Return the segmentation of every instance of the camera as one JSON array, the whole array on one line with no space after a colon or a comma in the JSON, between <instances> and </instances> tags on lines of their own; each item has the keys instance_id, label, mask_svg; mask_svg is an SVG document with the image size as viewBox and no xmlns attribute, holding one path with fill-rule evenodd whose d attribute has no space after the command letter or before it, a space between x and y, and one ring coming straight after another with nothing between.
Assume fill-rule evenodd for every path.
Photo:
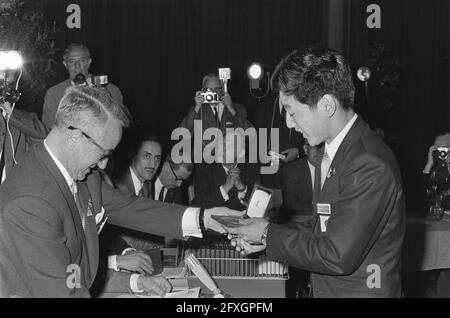
<instances>
[{"instance_id":1,"label":"camera","mask_svg":"<svg viewBox=\"0 0 450 318\"><path fill-rule=\"evenodd\" d=\"M219 101L219 97L217 93L212 91L211 89L207 89L206 92L202 92L201 95L204 97L205 103L211 104L209 103L218 103Z\"/></svg>"},{"instance_id":2,"label":"camera","mask_svg":"<svg viewBox=\"0 0 450 318\"><path fill-rule=\"evenodd\" d=\"M436 159L444 161L446 160L449 154L449 148L445 147L438 147L433 153L433 155Z\"/></svg>"},{"instance_id":3,"label":"camera","mask_svg":"<svg viewBox=\"0 0 450 318\"><path fill-rule=\"evenodd\" d=\"M5 101L11 103L9 104L13 104L15 103L20 99L21 93L17 90L15 88L11 87L9 82L6 79L6 74L2 73L4 74L0 74L0 104L4 103Z\"/></svg>"}]
</instances>

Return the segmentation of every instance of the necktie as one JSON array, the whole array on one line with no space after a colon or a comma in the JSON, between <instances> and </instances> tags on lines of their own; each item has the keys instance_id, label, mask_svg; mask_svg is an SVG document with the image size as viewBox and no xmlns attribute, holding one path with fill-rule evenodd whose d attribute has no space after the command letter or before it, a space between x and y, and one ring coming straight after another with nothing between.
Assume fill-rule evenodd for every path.
<instances>
[{"instance_id":1,"label":"necktie","mask_svg":"<svg viewBox=\"0 0 450 318\"><path fill-rule=\"evenodd\" d=\"M216 127L220 122L219 117L218 110L217 106L213 106L213 110L216 123Z\"/></svg>"},{"instance_id":2,"label":"necktie","mask_svg":"<svg viewBox=\"0 0 450 318\"><path fill-rule=\"evenodd\" d=\"M158 201L159 201L163 202L164 200L164 195L165 187L163 186L160 191Z\"/></svg>"},{"instance_id":3,"label":"necktie","mask_svg":"<svg viewBox=\"0 0 450 318\"><path fill-rule=\"evenodd\" d=\"M77 188L76 182L73 182L70 188L71 188L72 194L73 194L76 205L81 218L81 221L84 232L85 230L86 217L81 206Z\"/></svg>"},{"instance_id":4,"label":"necktie","mask_svg":"<svg viewBox=\"0 0 450 318\"><path fill-rule=\"evenodd\" d=\"M329 169L331 164L331 159L328 155L326 151L325 151L322 158L321 165L321 188L322 188L326 178L328 174Z\"/></svg>"},{"instance_id":5,"label":"necktie","mask_svg":"<svg viewBox=\"0 0 450 318\"><path fill-rule=\"evenodd\" d=\"M139 192L138 196L146 197L148 198L150 193L149 188L149 183L150 182L146 181L142 184L141 190Z\"/></svg>"}]
</instances>

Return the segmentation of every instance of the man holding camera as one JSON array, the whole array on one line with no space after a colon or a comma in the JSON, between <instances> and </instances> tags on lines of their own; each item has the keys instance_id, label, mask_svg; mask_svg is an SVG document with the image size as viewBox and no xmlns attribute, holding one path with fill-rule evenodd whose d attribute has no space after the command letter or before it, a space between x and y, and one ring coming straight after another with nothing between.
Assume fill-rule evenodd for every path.
<instances>
[{"instance_id":1,"label":"man holding camera","mask_svg":"<svg viewBox=\"0 0 450 318\"><path fill-rule=\"evenodd\" d=\"M9 172L21 159L25 154L30 144L35 141L45 138L48 132L46 128L39 120L36 114L17 109L12 107L11 103L5 100L3 102L0 96L0 183L2 183Z\"/></svg>"},{"instance_id":2,"label":"man holding camera","mask_svg":"<svg viewBox=\"0 0 450 318\"><path fill-rule=\"evenodd\" d=\"M201 120L202 124L202 131L212 127L216 127L222 131L224 136L227 128L241 128L246 129L252 125L246 118L247 116L246 109L243 105L233 102L230 94L224 90L224 85L217 74L211 73L204 76L202 83L202 90L195 93L195 105L190 109L188 114L182 121L180 126L189 129L192 133L194 130L194 120Z\"/></svg>"},{"instance_id":3,"label":"man holding camera","mask_svg":"<svg viewBox=\"0 0 450 318\"><path fill-rule=\"evenodd\" d=\"M69 75L70 78L54 86L47 90L45 97L42 116L43 123L50 129L55 125L55 116L59 103L68 87L73 86L84 85L93 86L92 79L89 73L89 68L92 61L88 48L82 44L73 43L68 46L63 56L63 63ZM116 102L123 104L123 97L119 88L112 83L108 83L106 88Z\"/></svg>"}]
</instances>

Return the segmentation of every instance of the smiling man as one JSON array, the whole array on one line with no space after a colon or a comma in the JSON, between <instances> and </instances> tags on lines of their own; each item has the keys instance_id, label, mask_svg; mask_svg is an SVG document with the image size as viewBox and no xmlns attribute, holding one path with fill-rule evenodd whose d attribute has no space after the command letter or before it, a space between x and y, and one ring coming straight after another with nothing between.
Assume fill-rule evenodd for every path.
<instances>
[{"instance_id":1,"label":"smiling man","mask_svg":"<svg viewBox=\"0 0 450 318\"><path fill-rule=\"evenodd\" d=\"M240 235L233 243L248 253L266 248L268 256L274 259L286 261L290 265L310 272L313 297L401 297L401 250L405 229L405 209L401 178L396 160L392 152L353 109L354 89L350 67L342 54L330 49L316 46L307 46L294 51L283 59L277 67L272 78L274 86L279 89L281 101L287 112L286 119L288 127L292 127L301 132L311 146L325 143L320 152L321 161L315 170L313 201L313 217L305 222L298 222L285 225L272 224L263 219L241 220L242 226L228 229L230 233Z\"/></svg>"},{"instance_id":2,"label":"smiling man","mask_svg":"<svg viewBox=\"0 0 450 318\"><path fill-rule=\"evenodd\" d=\"M144 232L171 236L180 240L190 236L202 237L202 231L209 229L224 232L223 228L211 218L211 214L232 215L243 214L224 208L207 210L160 202L123 193L103 181L97 168L105 168L109 156L121 139L123 127L127 127L129 121L123 108L104 90L84 86L69 88L61 101L56 116L56 124L42 144L37 144L30 149L20 164L13 168L10 175L0 187L0 297L90 297L90 289L96 276L99 263L98 234L106 219L112 224ZM117 272L110 270L104 291L128 292L128 290L154 292L163 295L172 288L164 278Z\"/></svg>"}]
</instances>

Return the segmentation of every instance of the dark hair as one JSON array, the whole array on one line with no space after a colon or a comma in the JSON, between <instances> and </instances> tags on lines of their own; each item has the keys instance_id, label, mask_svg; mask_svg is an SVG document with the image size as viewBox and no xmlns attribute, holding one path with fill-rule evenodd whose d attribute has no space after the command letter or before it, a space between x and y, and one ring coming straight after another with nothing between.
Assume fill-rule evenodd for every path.
<instances>
[{"instance_id":1,"label":"dark hair","mask_svg":"<svg viewBox=\"0 0 450 318\"><path fill-rule=\"evenodd\" d=\"M184 167L187 171L192 172L193 170L193 164L189 162L185 162L183 161L179 163L175 163L173 160L170 152L166 157L164 161L165 162L167 162L173 169L178 171L181 167ZM182 156L182 153L180 153L180 156Z\"/></svg>"},{"instance_id":2,"label":"dark hair","mask_svg":"<svg viewBox=\"0 0 450 318\"><path fill-rule=\"evenodd\" d=\"M275 69L271 79L271 84L273 89L280 91L289 96L294 96L298 101L311 107L315 106L322 96L329 94L333 95L340 103L343 108L353 108L355 88L352 79L351 70L345 58L337 51L325 47L314 45L309 45L295 50L282 59Z\"/></svg>"}]
</instances>

